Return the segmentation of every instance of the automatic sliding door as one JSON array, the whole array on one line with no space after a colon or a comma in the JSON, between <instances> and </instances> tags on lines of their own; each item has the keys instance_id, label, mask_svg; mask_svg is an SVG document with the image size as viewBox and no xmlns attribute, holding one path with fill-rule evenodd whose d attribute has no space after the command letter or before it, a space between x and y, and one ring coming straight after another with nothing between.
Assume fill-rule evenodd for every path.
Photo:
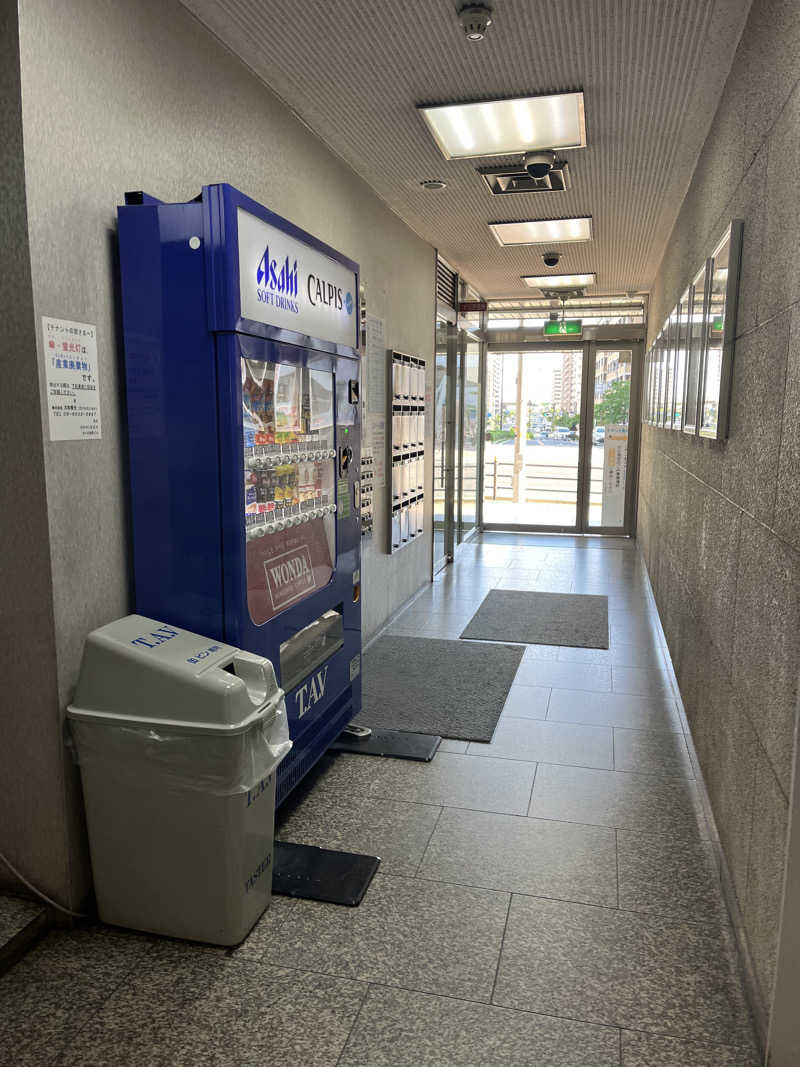
<instances>
[{"instance_id":1,"label":"automatic sliding door","mask_svg":"<svg viewBox=\"0 0 800 1067\"><path fill-rule=\"evenodd\" d=\"M630 533L634 526L636 457L638 446L638 386L641 367L641 344L616 345L587 342L578 349L529 351L522 353L488 352L486 364L486 409L483 514L484 526L561 532Z\"/></svg>"},{"instance_id":2,"label":"automatic sliding door","mask_svg":"<svg viewBox=\"0 0 800 1067\"><path fill-rule=\"evenodd\" d=\"M562 531L578 530L580 450L580 427L584 354L582 348L573 351L510 353L489 353L487 357L487 411L485 444L483 517L485 525L519 526Z\"/></svg>"}]
</instances>

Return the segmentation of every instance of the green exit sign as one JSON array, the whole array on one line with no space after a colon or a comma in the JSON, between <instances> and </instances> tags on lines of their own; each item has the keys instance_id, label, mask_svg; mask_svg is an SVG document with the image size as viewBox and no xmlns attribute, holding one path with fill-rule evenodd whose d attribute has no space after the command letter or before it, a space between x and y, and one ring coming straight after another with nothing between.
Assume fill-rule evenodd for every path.
<instances>
[{"instance_id":1,"label":"green exit sign","mask_svg":"<svg viewBox=\"0 0 800 1067\"><path fill-rule=\"evenodd\" d=\"M713 334L722 333L724 325L724 316L718 316L713 319L711 329Z\"/></svg>"},{"instance_id":2,"label":"green exit sign","mask_svg":"<svg viewBox=\"0 0 800 1067\"><path fill-rule=\"evenodd\" d=\"M573 320L551 321L544 323L544 336L582 335L582 320L578 319Z\"/></svg>"}]
</instances>

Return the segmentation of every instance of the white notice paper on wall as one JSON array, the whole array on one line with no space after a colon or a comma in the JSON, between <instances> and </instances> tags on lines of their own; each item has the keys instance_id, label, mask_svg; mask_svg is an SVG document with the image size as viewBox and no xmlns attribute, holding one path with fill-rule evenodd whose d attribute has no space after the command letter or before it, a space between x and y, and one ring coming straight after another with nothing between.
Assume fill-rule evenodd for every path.
<instances>
[{"instance_id":1,"label":"white notice paper on wall","mask_svg":"<svg viewBox=\"0 0 800 1067\"><path fill-rule=\"evenodd\" d=\"M624 525L625 498L627 461L628 430L626 426L616 425L605 427L603 485L601 522L603 526L620 527Z\"/></svg>"},{"instance_id":2,"label":"white notice paper on wall","mask_svg":"<svg viewBox=\"0 0 800 1067\"><path fill-rule=\"evenodd\" d=\"M385 483L385 468L386 434L385 420L383 416L378 417L370 415L368 419L368 437L374 458L374 477L373 481L374 489L382 488Z\"/></svg>"},{"instance_id":3,"label":"white notice paper on wall","mask_svg":"<svg viewBox=\"0 0 800 1067\"><path fill-rule=\"evenodd\" d=\"M96 326L43 316L42 320L50 441L93 439L101 438L101 426L96 334Z\"/></svg>"},{"instance_id":4,"label":"white notice paper on wall","mask_svg":"<svg viewBox=\"0 0 800 1067\"><path fill-rule=\"evenodd\" d=\"M383 320L367 313L366 318L366 343L364 355L367 366L368 397L367 410L371 415L384 416L386 409L386 353L384 327Z\"/></svg>"}]
</instances>

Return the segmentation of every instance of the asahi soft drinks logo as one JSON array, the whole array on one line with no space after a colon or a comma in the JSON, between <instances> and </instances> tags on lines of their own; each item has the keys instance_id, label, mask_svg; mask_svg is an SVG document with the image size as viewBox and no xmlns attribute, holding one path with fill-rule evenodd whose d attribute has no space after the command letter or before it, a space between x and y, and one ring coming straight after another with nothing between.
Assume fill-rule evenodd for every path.
<instances>
[{"instance_id":1,"label":"asahi soft drinks logo","mask_svg":"<svg viewBox=\"0 0 800 1067\"><path fill-rule=\"evenodd\" d=\"M315 579L309 550L305 545L284 553L264 562L268 589L274 610L282 609L316 587Z\"/></svg>"},{"instance_id":2,"label":"asahi soft drinks logo","mask_svg":"<svg viewBox=\"0 0 800 1067\"><path fill-rule=\"evenodd\" d=\"M268 223L240 207L237 211L240 314L242 318L294 332L337 345L358 346L358 283L356 271L316 246L312 239L298 231L290 232Z\"/></svg>"},{"instance_id":3,"label":"asahi soft drinks logo","mask_svg":"<svg viewBox=\"0 0 800 1067\"><path fill-rule=\"evenodd\" d=\"M256 269L257 297L259 302L296 314L300 311L299 298L298 259L291 260L289 256L274 257L267 244ZM353 314L354 304L352 293L314 273L308 273L305 288L311 307L323 307L338 311L344 310L349 317Z\"/></svg>"},{"instance_id":4,"label":"asahi soft drinks logo","mask_svg":"<svg viewBox=\"0 0 800 1067\"><path fill-rule=\"evenodd\" d=\"M269 245L267 245L257 268L256 275L258 301L295 313L299 313L298 296L298 264L296 258L292 264L289 255L285 256L281 262L276 258L271 257Z\"/></svg>"}]
</instances>

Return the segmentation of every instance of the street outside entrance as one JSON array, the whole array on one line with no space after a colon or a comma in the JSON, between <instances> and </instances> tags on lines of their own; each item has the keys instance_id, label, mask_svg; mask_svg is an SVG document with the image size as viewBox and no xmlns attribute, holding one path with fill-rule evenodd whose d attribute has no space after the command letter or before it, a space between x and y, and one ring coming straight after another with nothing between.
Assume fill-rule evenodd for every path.
<instances>
[{"instance_id":1,"label":"street outside entrance","mask_svg":"<svg viewBox=\"0 0 800 1067\"><path fill-rule=\"evenodd\" d=\"M514 441L495 443L487 441L485 446L483 518L486 523L556 526L574 526L576 522L579 444L577 440L556 441L540 439L527 441L522 451L523 469L519 479L517 499L513 495ZM590 494L590 526L601 526L604 445L592 445L592 478Z\"/></svg>"}]
</instances>

